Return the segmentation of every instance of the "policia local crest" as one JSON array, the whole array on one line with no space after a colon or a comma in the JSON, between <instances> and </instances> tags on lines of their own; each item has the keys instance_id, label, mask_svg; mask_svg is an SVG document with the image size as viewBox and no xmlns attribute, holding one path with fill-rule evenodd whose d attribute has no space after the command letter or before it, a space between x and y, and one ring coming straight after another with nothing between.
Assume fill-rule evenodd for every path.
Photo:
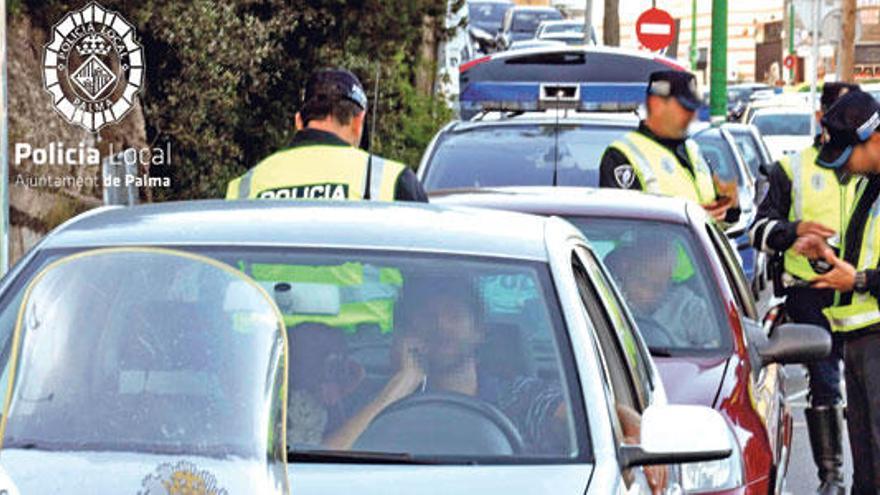
<instances>
[{"instance_id":1,"label":"policia local crest","mask_svg":"<svg viewBox=\"0 0 880 495\"><path fill-rule=\"evenodd\" d=\"M144 75L144 59L142 46L136 41L134 27L117 13L105 9L92 1L82 9L68 14L53 27L51 41L44 46L43 71L45 89L51 94L53 104L57 112L71 124L78 125L91 132L96 132L104 126L121 120L134 105L135 98L141 88Z\"/></svg>"}]
</instances>

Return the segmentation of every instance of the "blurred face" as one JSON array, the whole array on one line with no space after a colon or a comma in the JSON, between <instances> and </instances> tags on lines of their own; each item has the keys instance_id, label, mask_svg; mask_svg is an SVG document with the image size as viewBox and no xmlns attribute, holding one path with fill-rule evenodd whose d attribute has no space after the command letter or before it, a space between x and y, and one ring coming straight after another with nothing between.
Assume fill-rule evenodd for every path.
<instances>
[{"instance_id":1,"label":"blurred face","mask_svg":"<svg viewBox=\"0 0 880 495\"><path fill-rule=\"evenodd\" d=\"M848 172L861 175L870 174L876 174L880 173L880 133L875 132L867 141L854 147L852 154L847 163L846 168Z\"/></svg>"},{"instance_id":2,"label":"blurred face","mask_svg":"<svg viewBox=\"0 0 880 495\"><path fill-rule=\"evenodd\" d=\"M672 275L675 265L675 257L668 253L658 253L656 258L641 260L632 260L621 276L621 287L630 306L637 314L649 315L658 309L670 287L672 282Z\"/></svg>"},{"instance_id":3,"label":"blurred face","mask_svg":"<svg viewBox=\"0 0 880 495\"><path fill-rule=\"evenodd\" d=\"M408 334L418 339L423 348L428 373L449 371L474 358L478 347L484 338L478 326L476 316L470 304L462 298L442 296L434 300L432 304L424 309Z\"/></svg>"},{"instance_id":4,"label":"blurred face","mask_svg":"<svg viewBox=\"0 0 880 495\"><path fill-rule=\"evenodd\" d=\"M676 98L670 97L649 96L647 101L648 113L648 125L654 133L663 138L674 139L682 139L686 137L688 128L696 113L688 109L681 105Z\"/></svg>"}]
</instances>

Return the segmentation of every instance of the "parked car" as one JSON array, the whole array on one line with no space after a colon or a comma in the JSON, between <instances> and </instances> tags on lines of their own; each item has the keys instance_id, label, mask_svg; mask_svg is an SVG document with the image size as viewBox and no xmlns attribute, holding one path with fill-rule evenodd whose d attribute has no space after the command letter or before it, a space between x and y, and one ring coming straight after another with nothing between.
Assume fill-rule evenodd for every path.
<instances>
[{"instance_id":1,"label":"parked car","mask_svg":"<svg viewBox=\"0 0 880 495\"><path fill-rule=\"evenodd\" d=\"M733 121L739 120L748 105L750 98L755 92L763 90L772 90L772 87L764 83L743 83L741 84L732 84L727 86L728 118Z\"/></svg>"},{"instance_id":2,"label":"parked car","mask_svg":"<svg viewBox=\"0 0 880 495\"><path fill-rule=\"evenodd\" d=\"M476 54L487 55L497 50L498 35L501 30L506 11L515 6L511 0L473 0L467 2L468 12L468 29Z\"/></svg>"},{"instance_id":3,"label":"parked car","mask_svg":"<svg viewBox=\"0 0 880 495\"><path fill-rule=\"evenodd\" d=\"M811 122L815 117L808 107L768 107L755 110L750 119L749 123L757 127L761 133L769 149L774 160L779 160L785 156L799 152L813 143L814 137L811 133Z\"/></svg>"},{"instance_id":4,"label":"parked car","mask_svg":"<svg viewBox=\"0 0 880 495\"><path fill-rule=\"evenodd\" d=\"M13 375L0 426L3 466L23 494L161 492L172 482L192 482L218 493L304 494L363 493L551 493L568 494L648 493L644 464L724 462L736 448L723 418L711 409L665 405L665 394L649 352L596 252L576 229L565 221L518 214L426 205L244 201L204 201L99 209L80 215L49 234L0 282L0 345L4 378ZM472 382L449 381L450 368L471 376ZM681 477L673 468L670 490Z\"/></svg>"},{"instance_id":5,"label":"parked car","mask_svg":"<svg viewBox=\"0 0 880 495\"><path fill-rule=\"evenodd\" d=\"M591 26L589 42L585 39L584 33L585 31L585 19L580 19L571 19L551 21L545 21L540 24L535 34L536 39L558 40L566 42L568 44L587 44L598 45L594 29Z\"/></svg>"},{"instance_id":6,"label":"parked car","mask_svg":"<svg viewBox=\"0 0 880 495\"><path fill-rule=\"evenodd\" d=\"M541 22L549 20L562 20L563 16L559 10L553 7L537 6L516 6L507 10L504 17L502 28L497 37L499 48L503 50L508 49L514 41L524 40L535 38L535 34Z\"/></svg>"},{"instance_id":7,"label":"parked car","mask_svg":"<svg viewBox=\"0 0 880 495\"><path fill-rule=\"evenodd\" d=\"M764 333L749 286L728 242L700 206L683 200L627 191L545 187L541 188L502 188L435 192L431 199L434 203L499 209L566 218L584 233L617 282L658 365L671 403L710 405L722 413L733 426L742 456L715 463L683 466L683 487L686 492L742 493L753 494L781 493L784 487L792 440L792 418L785 392L784 370L778 364L816 359L831 350L829 334L816 326L780 326L771 336Z\"/></svg>"}]
</instances>

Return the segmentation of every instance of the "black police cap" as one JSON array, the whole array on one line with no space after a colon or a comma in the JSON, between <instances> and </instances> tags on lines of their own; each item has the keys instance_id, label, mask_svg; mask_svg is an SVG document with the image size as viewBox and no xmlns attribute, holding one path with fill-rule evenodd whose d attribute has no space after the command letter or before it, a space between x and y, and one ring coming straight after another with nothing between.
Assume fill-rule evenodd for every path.
<instances>
[{"instance_id":1,"label":"black police cap","mask_svg":"<svg viewBox=\"0 0 880 495\"><path fill-rule=\"evenodd\" d=\"M845 166L855 146L868 140L871 136L880 126L880 104L870 95L859 90L848 92L839 98L824 115L821 122L824 134L824 143L821 148L816 163L823 168L838 169Z\"/></svg>"},{"instance_id":2,"label":"black police cap","mask_svg":"<svg viewBox=\"0 0 880 495\"><path fill-rule=\"evenodd\" d=\"M325 69L314 73L307 83L304 98L305 103L319 97L345 99L353 102L363 110L367 109L367 97L360 81L353 73L344 69Z\"/></svg>"},{"instance_id":3,"label":"black police cap","mask_svg":"<svg viewBox=\"0 0 880 495\"><path fill-rule=\"evenodd\" d=\"M861 90L857 84L855 84L840 82L828 82L823 85L820 101L821 107L823 111L827 111L839 98L849 92Z\"/></svg>"},{"instance_id":4,"label":"black police cap","mask_svg":"<svg viewBox=\"0 0 880 495\"><path fill-rule=\"evenodd\" d=\"M695 76L688 72L676 70L666 70L654 72L650 76L647 91L648 95L664 97L675 97L687 110L696 111L702 103L701 99L697 93L697 86Z\"/></svg>"}]
</instances>

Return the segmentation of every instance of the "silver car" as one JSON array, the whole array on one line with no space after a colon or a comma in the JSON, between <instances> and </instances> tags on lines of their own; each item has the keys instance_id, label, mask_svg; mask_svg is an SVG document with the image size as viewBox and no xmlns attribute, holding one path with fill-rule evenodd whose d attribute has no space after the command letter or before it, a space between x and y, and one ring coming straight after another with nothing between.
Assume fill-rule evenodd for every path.
<instances>
[{"instance_id":1,"label":"silver car","mask_svg":"<svg viewBox=\"0 0 880 495\"><path fill-rule=\"evenodd\" d=\"M98 209L60 226L28 254L0 284L0 323L5 394L0 465L22 493L163 493L163 487L208 487L210 493L506 493L603 494L646 493L665 482L666 493L679 493L675 469L642 466L718 460L730 455L733 448L725 420L703 406L669 406L648 352L604 267L580 232L562 219L464 208L398 204L207 201Z\"/></svg>"}]
</instances>

